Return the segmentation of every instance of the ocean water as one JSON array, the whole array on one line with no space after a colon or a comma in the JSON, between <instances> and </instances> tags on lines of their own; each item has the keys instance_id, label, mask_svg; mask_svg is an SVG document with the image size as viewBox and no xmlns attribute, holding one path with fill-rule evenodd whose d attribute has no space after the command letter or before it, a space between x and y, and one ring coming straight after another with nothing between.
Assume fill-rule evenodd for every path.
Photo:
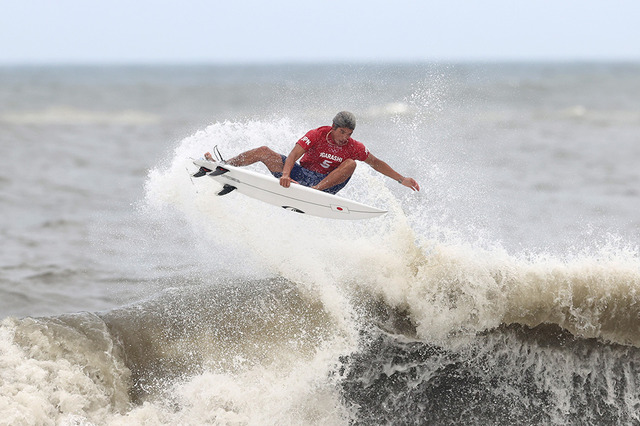
<instances>
[{"instance_id":1,"label":"ocean water","mask_svg":"<svg viewBox=\"0 0 640 426\"><path fill-rule=\"evenodd\" d=\"M0 370L0 425L261 424L323 425L376 424L640 424L640 64L515 64L449 64L77 67L0 67ZM188 176L195 169L189 160L217 146L224 157L264 144L286 154L305 131L329 123L335 113L346 108L359 118L354 137L404 175L415 177L423 189L417 194L361 164L341 195L390 210L385 216L367 221L335 221L299 215L235 194L216 198L216 183Z\"/></svg>"}]
</instances>

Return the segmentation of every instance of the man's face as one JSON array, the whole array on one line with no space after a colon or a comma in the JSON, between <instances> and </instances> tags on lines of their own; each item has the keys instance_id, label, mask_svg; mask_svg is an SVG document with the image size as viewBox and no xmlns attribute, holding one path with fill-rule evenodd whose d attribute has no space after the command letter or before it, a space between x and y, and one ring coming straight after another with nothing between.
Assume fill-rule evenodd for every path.
<instances>
[{"instance_id":1,"label":"man's face","mask_svg":"<svg viewBox=\"0 0 640 426\"><path fill-rule=\"evenodd\" d=\"M354 130L344 127L339 127L332 130L332 136L335 143L340 146L346 145Z\"/></svg>"}]
</instances>

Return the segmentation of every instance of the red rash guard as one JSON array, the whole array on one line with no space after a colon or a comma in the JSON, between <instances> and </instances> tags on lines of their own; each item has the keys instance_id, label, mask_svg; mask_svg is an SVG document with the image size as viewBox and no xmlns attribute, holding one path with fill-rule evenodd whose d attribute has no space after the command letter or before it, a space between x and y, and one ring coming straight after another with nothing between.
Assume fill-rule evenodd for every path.
<instances>
[{"instance_id":1,"label":"red rash guard","mask_svg":"<svg viewBox=\"0 0 640 426\"><path fill-rule=\"evenodd\" d=\"M300 160L300 166L318 173L327 174L334 170L346 159L352 159L361 161L365 161L369 155L369 151L362 143L350 138L344 146L333 145L328 142L331 126L324 126L311 130L296 143L307 151Z\"/></svg>"}]
</instances>

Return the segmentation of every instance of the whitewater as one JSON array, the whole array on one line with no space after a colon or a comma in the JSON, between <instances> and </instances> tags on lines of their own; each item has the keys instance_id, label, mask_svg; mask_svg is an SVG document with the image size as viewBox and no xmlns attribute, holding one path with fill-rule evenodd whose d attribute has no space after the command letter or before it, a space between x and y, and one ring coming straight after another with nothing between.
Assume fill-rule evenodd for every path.
<instances>
[{"instance_id":1,"label":"whitewater","mask_svg":"<svg viewBox=\"0 0 640 426\"><path fill-rule=\"evenodd\" d=\"M376 65L213 67L93 67L2 68L0 126L3 150L0 184L3 210L0 276L0 425L108 424L640 424L640 206L638 66L633 64ZM390 211L385 216L365 221L336 221L296 214L234 193L217 198L218 185L209 179L191 179L192 161L216 145L225 158L263 144L285 154L308 129L328 124L336 111L351 109L359 119L354 137L404 175L415 177L423 190L416 194L360 163L343 196Z\"/></svg>"}]
</instances>

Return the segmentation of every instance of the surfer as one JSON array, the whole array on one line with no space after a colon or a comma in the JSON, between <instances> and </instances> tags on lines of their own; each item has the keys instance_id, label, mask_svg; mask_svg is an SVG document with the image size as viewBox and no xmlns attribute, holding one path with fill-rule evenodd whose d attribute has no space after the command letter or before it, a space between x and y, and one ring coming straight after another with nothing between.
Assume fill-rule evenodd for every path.
<instances>
[{"instance_id":1,"label":"surfer","mask_svg":"<svg viewBox=\"0 0 640 426\"><path fill-rule=\"evenodd\" d=\"M283 187L289 187L292 182L330 193L335 194L347 184L356 168L356 160L365 162L378 172L415 191L419 191L420 187L414 179L401 175L385 162L372 155L363 144L351 138L356 125L355 115L343 110L334 117L332 126L324 126L308 131L296 144L288 156L282 155L265 146L260 147L244 152L225 162L233 166L246 166L261 161L280 182ZM204 154L207 160L213 161L212 155L208 152Z\"/></svg>"}]
</instances>

